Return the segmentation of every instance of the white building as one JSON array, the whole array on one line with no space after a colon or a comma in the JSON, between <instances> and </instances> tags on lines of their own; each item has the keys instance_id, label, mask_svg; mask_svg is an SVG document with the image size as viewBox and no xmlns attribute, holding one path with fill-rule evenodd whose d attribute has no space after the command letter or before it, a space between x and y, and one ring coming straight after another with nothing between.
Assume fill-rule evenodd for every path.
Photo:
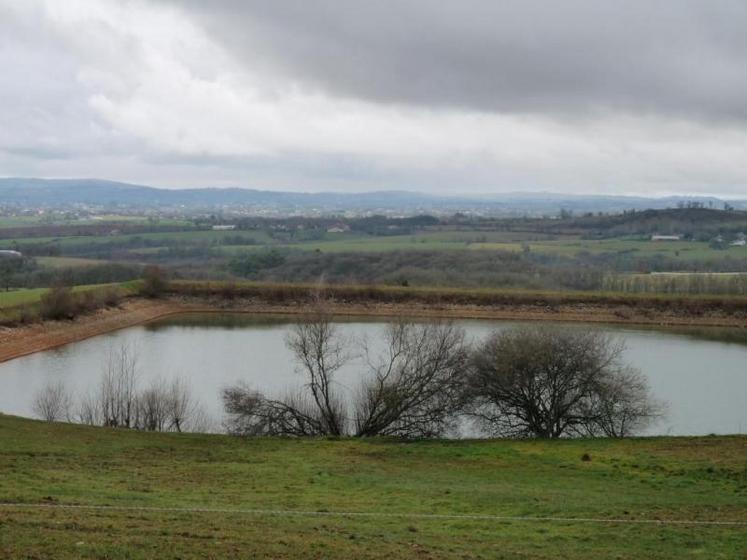
<instances>
[{"instance_id":1,"label":"white building","mask_svg":"<svg viewBox=\"0 0 747 560\"><path fill-rule=\"evenodd\" d=\"M329 233L342 233L350 231L350 226L342 222L337 223L332 225L325 230Z\"/></svg>"}]
</instances>

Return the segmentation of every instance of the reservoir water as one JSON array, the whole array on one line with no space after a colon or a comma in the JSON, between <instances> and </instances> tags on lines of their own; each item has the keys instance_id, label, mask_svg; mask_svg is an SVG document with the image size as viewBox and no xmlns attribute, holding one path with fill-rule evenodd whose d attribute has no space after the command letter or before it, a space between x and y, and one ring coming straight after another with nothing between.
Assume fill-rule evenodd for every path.
<instances>
[{"instance_id":1,"label":"reservoir water","mask_svg":"<svg viewBox=\"0 0 747 560\"><path fill-rule=\"evenodd\" d=\"M262 318L228 314L224 315L186 315L155 323L126 329L0 364L0 412L31 417L31 403L34 393L51 381L61 380L72 393L79 395L93 390L99 382L108 353L125 344L137 351L139 383L146 386L151 378L168 379L175 376L183 377L204 408L218 423L222 414L220 391L223 386L242 381L268 394L280 394L299 385L302 379L285 344L285 338L294 322L292 318ZM667 417L649 430L649 434L694 435L747 433L747 331L738 329L649 329L594 325L622 338L625 344L624 361L645 373L655 396L668 404ZM367 339L374 351L384 335L385 322L367 319L340 319L339 327L346 336L355 340ZM495 321L456 321L466 330L469 340L479 340L495 329L502 329L515 323ZM353 389L362 364L358 357L341 371L338 380L342 387Z\"/></svg>"}]
</instances>

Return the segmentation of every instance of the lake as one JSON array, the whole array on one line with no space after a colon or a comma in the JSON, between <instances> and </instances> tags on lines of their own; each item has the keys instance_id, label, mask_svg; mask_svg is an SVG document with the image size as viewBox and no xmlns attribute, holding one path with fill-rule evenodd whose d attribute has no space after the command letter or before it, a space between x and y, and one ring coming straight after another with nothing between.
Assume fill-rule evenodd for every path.
<instances>
[{"instance_id":1,"label":"lake","mask_svg":"<svg viewBox=\"0 0 747 560\"><path fill-rule=\"evenodd\" d=\"M137 349L140 381L145 386L151 378L183 377L211 416L218 420L221 415L220 388L241 381L269 394L280 393L301 383L291 355L284 345L294 319L227 315L186 315L146 325L126 329L0 364L0 412L31 417L31 401L35 392L50 381L63 380L69 389L78 395L97 387L108 352L125 344ZM622 337L625 342L624 360L647 375L654 395L668 403L668 417L649 430L649 434L694 435L744 433L747 429L747 331L738 329L651 329L608 326L594 326ZM368 340L374 351L384 332L386 322L369 319L340 319L339 327L351 338ZM495 329L505 328L516 323L483 321L458 321L471 340L479 340ZM353 363L341 372L338 381L345 387L354 387L359 368Z\"/></svg>"}]
</instances>

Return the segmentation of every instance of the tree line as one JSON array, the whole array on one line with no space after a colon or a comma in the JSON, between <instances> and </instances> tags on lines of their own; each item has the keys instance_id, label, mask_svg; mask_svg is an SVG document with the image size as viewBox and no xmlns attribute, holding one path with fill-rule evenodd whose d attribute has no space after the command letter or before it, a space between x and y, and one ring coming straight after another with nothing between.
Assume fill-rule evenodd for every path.
<instances>
[{"instance_id":1,"label":"tree line","mask_svg":"<svg viewBox=\"0 0 747 560\"><path fill-rule=\"evenodd\" d=\"M138 353L133 346L124 345L118 348L110 349L98 384L88 392L76 398L62 381L53 381L41 388L33 397L32 410L37 417L47 421L64 421L89 425L150 431L197 432L214 431L214 424L192 393L188 383L178 376L170 380L157 378L144 385L141 380Z\"/></svg>"},{"instance_id":2,"label":"tree line","mask_svg":"<svg viewBox=\"0 0 747 560\"><path fill-rule=\"evenodd\" d=\"M364 341L355 342L322 311L311 319L295 325L285 341L295 360L301 381L295 389L280 395L268 395L242 382L221 390L225 414L222 429L237 436L317 437L321 436L423 438L459 436L470 425L493 437L624 437L639 433L664 415L665 405L653 398L644 375L622 363L623 343L607 334L590 329L549 326L519 326L497 331L475 344L468 344L463 329L450 322L413 323L402 319L387 324L383 344L372 348ZM99 382L92 390L76 399L61 382L50 383L35 394L31 409L43 420L152 431L215 431L217 427L200 406L186 382L179 378L142 383L137 352L131 347L124 346L109 352ZM344 387L339 378L340 370L354 361L363 365L356 386Z\"/></svg>"},{"instance_id":3,"label":"tree line","mask_svg":"<svg viewBox=\"0 0 747 560\"><path fill-rule=\"evenodd\" d=\"M357 349L327 314L319 313L313 320L295 325L286 342L296 361L304 383L283 395L269 396L243 383L223 389L222 396L227 417L224 425L230 433L245 436L389 436L405 438L447 437L455 434L464 423L471 420L489 434L500 437L531 437L552 438L582 436L624 437L638 433L662 416L665 406L653 398L644 375L622 363L623 344L600 331L543 326L521 326L499 331L472 347L466 342L464 330L447 321L419 324L398 320L386 326L385 351L373 354L365 344ZM366 366L356 387L346 391L337 378L342 367L350 362L356 349Z\"/></svg>"}]
</instances>

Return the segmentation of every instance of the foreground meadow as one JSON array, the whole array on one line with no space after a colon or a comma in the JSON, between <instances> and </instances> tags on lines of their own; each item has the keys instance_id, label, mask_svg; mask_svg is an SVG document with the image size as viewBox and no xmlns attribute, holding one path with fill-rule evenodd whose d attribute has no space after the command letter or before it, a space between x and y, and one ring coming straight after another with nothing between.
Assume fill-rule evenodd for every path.
<instances>
[{"instance_id":1,"label":"foreground meadow","mask_svg":"<svg viewBox=\"0 0 747 560\"><path fill-rule=\"evenodd\" d=\"M242 439L213 435L155 434L39 422L0 415L0 556L4 558L222 558L227 557L328 558L745 558L747 546L747 506L747 437L663 438L621 440L515 441L419 441L328 439ZM83 506L115 506L108 509L60 508L72 504ZM672 522L735 522L739 524L693 524ZM39 507L22 507L17 504L43 504Z\"/></svg>"}]
</instances>

